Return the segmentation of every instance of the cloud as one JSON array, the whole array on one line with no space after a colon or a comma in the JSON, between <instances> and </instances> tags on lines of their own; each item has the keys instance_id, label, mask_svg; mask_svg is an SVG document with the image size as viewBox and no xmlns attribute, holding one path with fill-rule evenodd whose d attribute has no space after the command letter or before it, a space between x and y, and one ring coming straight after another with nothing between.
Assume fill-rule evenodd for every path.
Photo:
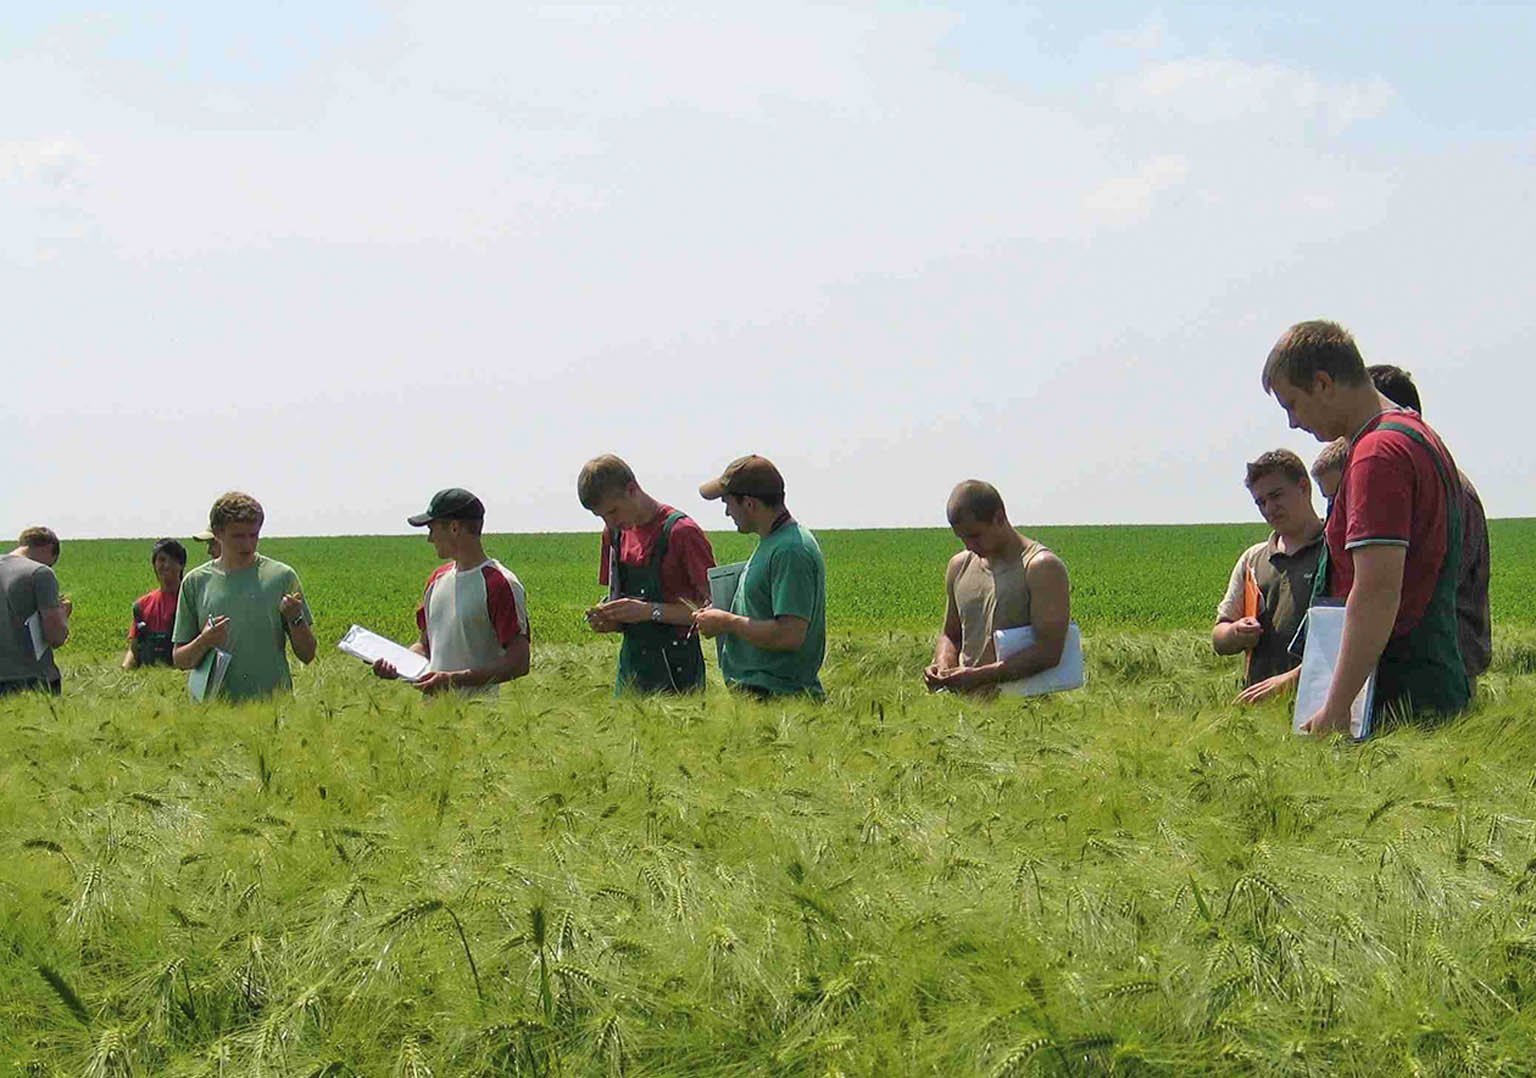
<instances>
[{"instance_id":1,"label":"cloud","mask_svg":"<svg viewBox=\"0 0 1536 1078\"><path fill-rule=\"evenodd\" d=\"M1130 50L1149 52L1158 50L1168 43L1169 35L1167 23L1160 13L1154 13L1134 29L1110 34L1107 39L1111 45Z\"/></svg>"},{"instance_id":2,"label":"cloud","mask_svg":"<svg viewBox=\"0 0 1536 1078\"><path fill-rule=\"evenodd\" d=\"M15 182L36 183L55 188L64 187L76 181L96 159L84 146L69 136L0 142L0 182Z\"/></svg>"},{"instance_id":3,"label":"cloud","mask_svg":"<svg viewBox=\"0 0 1536 1078\"><path fill-rule=\"evenodd\" d=\"M1183 184L1190 172L1186 157L1176 154L1166 154L1150 158L1132 175L1113 178L1092 189L1084 198L1084 207L1092 214L1121 223L1143 219L1150 213L1158 192Z\"/></svg>"},{"instance_id":4,"label":"cloud","mask_svg":"<svg viewBox=\"0 0 1536 1078\"><path fill-rule=\"evenodd\" d=\"M1290 116L1321 122L1329 133L1337 135L1352 125L1382 115L1397 97L1392 86L1382 78L1340 83L1325 82L1310 72L1276 63L1250 63L1224 58L1186 58L1150 66L1121 86L1119 97L1124 108L1151 112L1164 118L1200 123L1219 123L1241 119Z\"/></svg>"}]
</instances>

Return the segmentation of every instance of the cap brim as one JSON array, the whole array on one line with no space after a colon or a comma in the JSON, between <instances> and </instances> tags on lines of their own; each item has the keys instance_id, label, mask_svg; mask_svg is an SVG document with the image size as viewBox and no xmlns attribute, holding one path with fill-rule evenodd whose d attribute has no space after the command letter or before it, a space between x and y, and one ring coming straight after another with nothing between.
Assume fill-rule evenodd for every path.
<instances>
[{"instance_id":1,"label":"cap brim","mask_svg":"<svg viewBox=\"0 0 1536 1078\"><path fill-rule=\"evenodd\" d=\"M414 527L420 527L428 524L435 517L429 512L418 514L407 518L408 524Z\"/></svg>"},{"instance_id":2,"label":"cap brim","mask_svg":"<svg viewBox=\"0 0 1536 1078\"><path fill-rule=\"evenodd\" d=\"M206 530L195 534L191 537L195 541L205 542L212 541L215 537L211 530Z\"/></svg>"},{"instance_id":3,"label":"cap brim","mask_svg":"<svg viewBox=\"0 0 1536 1078\"><path fill-rule=\"evenodd\" d=\"M702 484L699 488L699 495L706 500L716 500L722 498L726 492L726 486L724 478L718 478Z\"/></svg>"}]
</instances>

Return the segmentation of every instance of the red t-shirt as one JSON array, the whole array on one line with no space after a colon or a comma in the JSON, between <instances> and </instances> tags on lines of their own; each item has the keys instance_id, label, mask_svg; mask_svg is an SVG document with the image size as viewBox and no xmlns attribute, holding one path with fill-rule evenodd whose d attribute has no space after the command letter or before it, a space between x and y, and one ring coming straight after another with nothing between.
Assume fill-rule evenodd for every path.
<instances>
[{"instance_id":1,"label":"red t-shirt","mask_svg":"<svg viewBox=\"0 0 1536 1078\"><path fill-rule=\"evenodd\" d=\"M708 570L716 565L711 545L702 529L692 518L684 516L674 525L660 569L663 602L672 602L684 597L701 604L709 598ZM644 525L623 530L620 537L619 558L625 566L643 566L648 564L667 518L675 510L662 504L655 519ZM609 533L605 528L602 540L599 583L608 585L610 558Z\"/></svg>"},{"instance_id":2,"label":"red t-shirt","mask_svg":"<svg viewBox=\"0 0 1536 1078\"><path fill-rule=\"evenodd\" d=\"M1326 526L1330 565L1330 595L1346 598L1354 580L1353 551L1366 545L1385 544L1407 547L1400 604L1392 634L1395 638L1412 630L1421 620L1435 590L1448 547L1448 505L1445 488L1430 452L1406 434L1377 428L1385 420L1416 429L1432 444L1455 485L1456 466L1441 440L1416 412L1393 410L1373 420L1353 442Z\"/></svg>"},{"instance_id":3,"label":"red t-shirt","mask_svg":"<svg viewBox=\"0 0 1536 1078\"><path fill-rule=\"evenodd\" d=\"M174 623L178 599L178 594L157 589L139 598L136 603L141 618L150 632L170 634ZM136 639L138 635L138 620L134 619L130 625L129 640Z\"/></svg>"}]
</instances>

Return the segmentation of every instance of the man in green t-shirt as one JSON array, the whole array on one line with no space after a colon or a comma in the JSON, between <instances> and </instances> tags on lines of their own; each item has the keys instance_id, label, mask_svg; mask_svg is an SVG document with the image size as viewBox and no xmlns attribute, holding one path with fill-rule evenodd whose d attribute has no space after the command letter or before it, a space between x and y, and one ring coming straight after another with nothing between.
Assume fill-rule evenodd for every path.
<instances>
[{"instance_id":1,"label":"man in green t-shirt","mask_svg":"<svg viewBox=\"0 0 1536 1078\"><path fill-rule=\"evenodd\" d=\"M705 637L721 637L720 664L726 685L762 698L795 694L824 695L818 674L825 655L825 562L814 535L794 520L784 505L784 482L777 468L767 459L754 455L733 460L720 477L699 487L702 498L723 500L725 511L741 533L759 535L760 542L741 576L729 610L707 607L695 613L694 622Z\"/></svg>"},{"instance_id":2,"label":"man in green t-shirt","mask_svg":"<svg viewBox=\"0 0 1536 1078\"><path fill-rule=\"evenodd\" d=\"M250 495L232 491L217 499L210 513L210 529L220 544L220 556L189 571L182 581L172 635L174 666L185 671L197 667L210 650L217 648L231 655L220 694L230 701L252 700L291 690L292 682L287 657L287 645L306 664L314 659L317 647L309 611L296 573L289 566L256 552L265 511Z\"/></svg>"}]
</instances>

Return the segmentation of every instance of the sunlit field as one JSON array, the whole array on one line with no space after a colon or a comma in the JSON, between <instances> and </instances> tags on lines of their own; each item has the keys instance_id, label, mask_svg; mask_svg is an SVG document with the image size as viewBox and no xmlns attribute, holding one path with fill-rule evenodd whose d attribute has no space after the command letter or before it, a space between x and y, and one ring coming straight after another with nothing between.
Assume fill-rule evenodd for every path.
<instances>
[{"instance_id":1,"label":"sunlit field","mask_svg":"<svg viewBox=\"0 0 1536 1078\"><path fill-rule=\"evenodd\" d=\"M60 653L66 695L0 703L0 1071L65 1075L176 1075L1529 1073L1536 1031L1536 521L1493 523L1495 658L1472 714L1435 730L1395 730L1363 745L1293 738L1286 703L1235 709L1236 664L1211 655L1206 632L1232 562L1257 526L1034 529L1068 564L1090 664L1087 689L1055 698L992 703L925 694L919 676L941 613L943 561L957 546L945 531L826 532L831 640L824 704L743 702L720 688L685 702L612 698L614 641L587 633L579 613L596 598L596 535L491 536L486 547L524 580L532 613L535 671L492 702L426 701L333 650L353 621L407 641L432 552L420 537L264 540L263 550L298 569L317 617L321 659L296 674L296 694L265 705L195 707L175 671L118 671L129 603L152 585L146 541L66 542L58 574L76 603L75 638ZM720 561L746 556L749 541L719 535Z\"/></svg>"}]
</instances>

